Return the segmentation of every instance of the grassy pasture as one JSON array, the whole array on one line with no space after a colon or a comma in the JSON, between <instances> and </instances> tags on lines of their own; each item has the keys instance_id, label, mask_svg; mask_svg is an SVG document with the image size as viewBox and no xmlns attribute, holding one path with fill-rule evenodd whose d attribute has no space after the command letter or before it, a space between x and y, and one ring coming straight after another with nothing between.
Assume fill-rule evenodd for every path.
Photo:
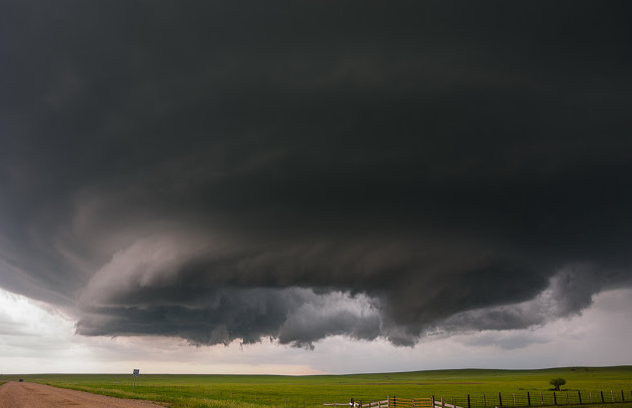
<instances>
[{"instance_id":1,"label":"grassy pasture","mask_svg":"<svg viewBox=\"0 0 632 408\"><path fill-rule=\"evenodd\" d=\"M169 403L175 408L228 407L239 408L284 407L292 408L309 407L321 407L324 402L348 402L351 397L361 401L384 400L387 396L403 398L434 397L467 407L467 394L471 395L472 408L491 408L498 406L497 393L502 393L505 407L513 407L514 399L526 398L526 393L530 392L533 406L540 406L539 394L551 395L549 380L554 377L563 377L568 381L558 396L558 405L572 404L578 389L583 393L583 402L587 404L590 391L595 395L593 401L600 400L600 391L604 392L607 403L614 396L616 402L621 402L621 389L626 402L632 401L632 366L596 368L582 367L536 370L484 370L470 369L348 375L300 376L244 375L142 375L138 378L134 392L132 392L133 378L131 374L121 375L64 375L58 374L11 376L2 376L0 382L22 378L26 381L35 382L125 398L138 398Z\"/></svg>"}]
</instances>

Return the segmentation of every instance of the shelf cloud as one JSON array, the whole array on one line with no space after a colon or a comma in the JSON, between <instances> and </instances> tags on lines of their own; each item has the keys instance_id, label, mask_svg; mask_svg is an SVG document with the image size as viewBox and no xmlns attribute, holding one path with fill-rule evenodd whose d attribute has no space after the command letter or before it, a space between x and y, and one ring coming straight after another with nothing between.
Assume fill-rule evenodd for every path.
<instances>
[{"instance_id":1,"label":"shelf cloud","mask_svg":"<svg viewBox=\"0 0 632 408\"><path fill-rule=\"evenodd\" d=\"M124 3L9 1L0 6L0 52L4 55L0 80L0 287L56 306L75 317L77 334L88 336L174 336L198 345L258 342L271 337L283 344L312 349L319 340L340 335L359 340L387 339L395 345L412 346L429 334L528 328L581 313L602 290L632 287L632 146L630 112L629 6L625 3L549 2L475 4L470 2L209 2L191 4L133 1ZM506 348L518 347L522 341L509 338Z\"/></svg>"}]
</instances>

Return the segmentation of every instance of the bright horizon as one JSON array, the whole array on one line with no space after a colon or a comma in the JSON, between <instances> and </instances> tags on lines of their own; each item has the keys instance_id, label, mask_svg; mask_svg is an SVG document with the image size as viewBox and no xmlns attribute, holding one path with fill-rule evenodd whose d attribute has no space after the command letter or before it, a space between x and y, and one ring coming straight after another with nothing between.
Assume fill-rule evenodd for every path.
<instances>
[{"instance_id":1,"label":"bright horizon","mask_svg":"<svg viewBox=\"0 0 632 408\"><path fill-rule=\"evenodd\" d=\"M632 365L620 365L618 366L576 366L554 367L549 367L526 369L506 369L484 368L474 368L476 367L453 369L440 369L407 371L393 371L366 373L325 374L226 374L216 373L202 374L180 373L145 373L145 375L170 376L170 375L177 376L258 376L301 377L334 376L350 376L380 374L401 374L430 372L453 371L545 371L561 369L584 368L590 369L628 367L632 367ZM2 380L1 376L18 376L22 375L26 376L49 375L128 375L132 376L132 372L103 373L99 372L85 373L63 372L65 373L49 373L43 372L41 373L4 373L0 374L0 380ZM143 376L143 373L138 374Z\"/></svg>"},{"instance_id":2,"label":"bright horizon","mask_svg":"<svg viewBox=\"0 0 632 408\"><path fill-rule=\"evenodd\" d=\"M0 343L0 371L5 375L9 368L24 367L13 371L20 374L75 373L123 374L138 367L142 374L246 374L305 375L352 374L474 368L483 369L537 369L580 366L618 366L632 360L632 353L627 345L632 335L627 311L632 309L632 290L614 290L596 296L593 305L580 316L559 320L548 326L520 331L492 331L428 340L414 347L395 347L383 340L359 342L339 337L326 339L317 343L314 350L305 350L279 345L273 341L241 346L237 340L228 346L192 346L181 340L164 337L125 337L113 338L80 336L74 333L74 324L71 318L43 304L0 290L0 322L21 328L22 333L14 335L12 344L7 344L6 337ZM529 339L528 344L513 344L525 338ZM613 315L612 309L621 310Z\"/></svg>"}]
</instances>

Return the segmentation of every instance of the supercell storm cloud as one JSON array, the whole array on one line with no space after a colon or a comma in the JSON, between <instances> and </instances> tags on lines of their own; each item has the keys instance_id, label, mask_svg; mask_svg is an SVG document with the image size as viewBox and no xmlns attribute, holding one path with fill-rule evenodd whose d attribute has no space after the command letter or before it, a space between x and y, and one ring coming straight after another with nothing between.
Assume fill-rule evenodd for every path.
<instances>
[{"instance_id":1,"label":"supercell storm cloud","mask_svg":"<svg viewBox=\"0 0 632 408\"><path fill-rule=\"evenodd\" d=\"M413 345L428 334L525 328L582 312L601 290L632 286L632 144L629 6L626 2L560 2L496 3L458 2L286 1L144 2L7 1L0 8L0 284L2 288L63 307L77 319L77 333L90 336L166 335L183 338L194 344L251 343L270 337L283 344L311 348L318 340L339 334L357 339L387 338L395 345Z\"/></svg>"}]
</instances>

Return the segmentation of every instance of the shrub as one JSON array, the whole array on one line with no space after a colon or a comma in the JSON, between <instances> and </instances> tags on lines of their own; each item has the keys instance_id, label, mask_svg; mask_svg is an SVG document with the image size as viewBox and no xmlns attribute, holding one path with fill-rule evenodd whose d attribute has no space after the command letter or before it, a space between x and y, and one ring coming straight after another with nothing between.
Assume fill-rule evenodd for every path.
<instances>
[{"instance_id":1,"label":"shrub","mask_svg":"<svg viewBox=\"0 0 632 408\"><path fill-rule=\"evenodd\" d=\"M558 391L560 390L560 386L566 384L566 380L562 378L554 378L549 381L549 382L553 387L554 385L554 390Z\"/></svg>"}]
</instances>

